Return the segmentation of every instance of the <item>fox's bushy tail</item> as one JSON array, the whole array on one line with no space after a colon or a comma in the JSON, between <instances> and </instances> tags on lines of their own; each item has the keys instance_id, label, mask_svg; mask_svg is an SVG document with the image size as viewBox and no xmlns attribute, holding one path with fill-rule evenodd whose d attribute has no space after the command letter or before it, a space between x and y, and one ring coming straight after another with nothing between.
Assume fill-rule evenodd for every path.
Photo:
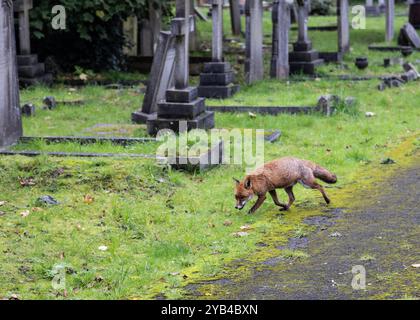
<instances>
[{"instance_id":1,"label":"fox's bushy tail","mask_svg":"<svg viewBox=\"0 0 420 320\"><path fill-rule=\"evenodd\" d=\"M337 178L336 175L330 172L326 169L318 165L316 165L315 169L313 172L314 176L319 179L327 183L332 184L336 183L337 182Z\"/></svg>"}]
</instances>

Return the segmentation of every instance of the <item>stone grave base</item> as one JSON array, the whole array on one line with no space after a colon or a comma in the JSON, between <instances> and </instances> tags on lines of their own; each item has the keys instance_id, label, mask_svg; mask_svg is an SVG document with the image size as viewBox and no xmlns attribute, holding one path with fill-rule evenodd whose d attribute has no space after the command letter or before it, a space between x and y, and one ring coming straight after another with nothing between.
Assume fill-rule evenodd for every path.
<instances>
[{"instance_id":1,"label":"stone grave base","mask_svg":"<svg viewBox=\"0 0 420 320\"><path fill-rule=\"evenodd\" d=\"M138 124L145 124L148 122L146 121L155 120L157 117L157 113L155 112L150 114L139 111L137 111L132 113L132 122Z\"/></svg>"},{"instance_id":2,"label":"stone grave base","mask_svg":"<svg viewBox=\"0 0 420 320\"><path fill-rule=\"evenodd\" d=\"M323 60L327 63L332 62L341 62L343 59L343 53L341 52L319 52L319 58Z\"/></svg>"},{"instance_id":3,"label":"stone grave base","mask_svg":"<svg viewBox=\"0 0 420 320\"><path fill-rule=\"evenodd\" d=\"M233 95L239 90L239 86L233 84L235 77L231 67L230 63L226 62L211 62L204 65L204 72L200 76L200 85L198 88L198 94L200 97L213 98L218 98L222 99L231 97Z\"/></svg>"},{"instance_id":4,"label":"stone grave base","mask_svg":"<svg viewBox=\"0 0 420 320\"><path fill-rule=\"evenodd\" d=\"M180 122L185 121L186 123L187 130L198 129L209 129L213 128L215 124L214 119L214 113L206 111L205 100L204 98L198 97L198 89L195 87L190 87L183 90L172 89L166 90L166 100L158 103L157 118L147 121L147 130L150 135L156 135L159 130L164 129L170 129L177 133L183 130L180 126Z\"/></svg>"},{"instance_id":5,"label":"stone grave base","mask_svg":"<svg viewBox=\"0 0 420 320\"><path fill-rule=\"evenodd\" d=\"M383 12L379 6L365 6L366 12L366 16L380 16Z\"/></svg>"},{"instance_id":6,"label":"stone grave base","mask_svg":"<svg viewBox=\"0 0 420 320\"><path fill-rule=\"evenodd\" d=\"M319 58L319 53L312 49L312 42L297 42L293 44L294 51L289 54L290 73L292 74L301 73L313 75L316 71L316 67L324 63L324 60Z\"/></svg>"},{"instance_id":7,"label":"stone grave base","mask_svg":"<svg viewBox=\"0 0 420 320\"><path fill-rule=\"evenodd\" d=\"M53 80L52 74L46 73L45 71L45 67L44 63L38 63L38 57L35 53L30 55L17 55L18 68L19 82L21 86L29 86L42 83L47 84L51 84Z\"/></svg>"}]
</instances>

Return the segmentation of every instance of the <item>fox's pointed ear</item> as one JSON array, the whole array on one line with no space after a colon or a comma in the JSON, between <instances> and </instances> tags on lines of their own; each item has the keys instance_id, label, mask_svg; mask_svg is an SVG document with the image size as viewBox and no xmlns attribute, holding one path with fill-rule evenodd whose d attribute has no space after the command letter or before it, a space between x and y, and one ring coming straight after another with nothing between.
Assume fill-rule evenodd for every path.
<instances>
[{"instance_id":1,"label":"fox's pointed ear","mask_svg":"<svg viewBox=\"0 0 420 320\"><path fill-rule=\"evenodd\" d=\"M234 178L233 179L238 186L240 183L240 181L238 179Z\"/></svg>"},{"instance_id":2,"label":"fox's pointed ear","mask_svg":"<svg viewBox=\"0 0 420 320\"><path fill-rule=\"evenodd\" d=\"M248 178L246 179L244 184L246 189L250 189L251 187L251 180L252 179Z\"/></svg>"}]
</instances>

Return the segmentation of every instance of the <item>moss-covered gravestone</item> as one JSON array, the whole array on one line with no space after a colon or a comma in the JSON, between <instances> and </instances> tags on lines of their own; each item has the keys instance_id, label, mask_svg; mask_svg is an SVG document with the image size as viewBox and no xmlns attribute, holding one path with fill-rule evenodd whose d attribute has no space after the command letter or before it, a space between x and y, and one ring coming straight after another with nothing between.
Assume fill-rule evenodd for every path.
<instances>
[{"instance_id":1,"label":"moss-covered gravestone","mask_svg":"<svg viewBox=\"0 0 420 320\"><path fill-rule=\"evenodd\" d=\"M17 64L14 27L13 4L12 0L0 0L0 148L14 144L22 136L22 127L19 102L19 90L17 72Z\"/></svg>"}]
</instances>

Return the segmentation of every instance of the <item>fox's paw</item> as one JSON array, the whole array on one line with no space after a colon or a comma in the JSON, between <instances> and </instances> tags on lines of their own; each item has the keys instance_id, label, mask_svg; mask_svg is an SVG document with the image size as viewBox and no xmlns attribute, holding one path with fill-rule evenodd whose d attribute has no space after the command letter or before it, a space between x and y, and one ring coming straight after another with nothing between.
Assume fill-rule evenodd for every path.
<instances>
[{"instance_id":1,"label":"fox's paw","mask_svg":"<svg viewBox=\"0 0 420 320\"><path fill-rule=\"evenodd\" d=\"M278 210L282 212L283 211L288 211L290 207L286 206L283 207Z\"/></svg>"}]
</instances>

